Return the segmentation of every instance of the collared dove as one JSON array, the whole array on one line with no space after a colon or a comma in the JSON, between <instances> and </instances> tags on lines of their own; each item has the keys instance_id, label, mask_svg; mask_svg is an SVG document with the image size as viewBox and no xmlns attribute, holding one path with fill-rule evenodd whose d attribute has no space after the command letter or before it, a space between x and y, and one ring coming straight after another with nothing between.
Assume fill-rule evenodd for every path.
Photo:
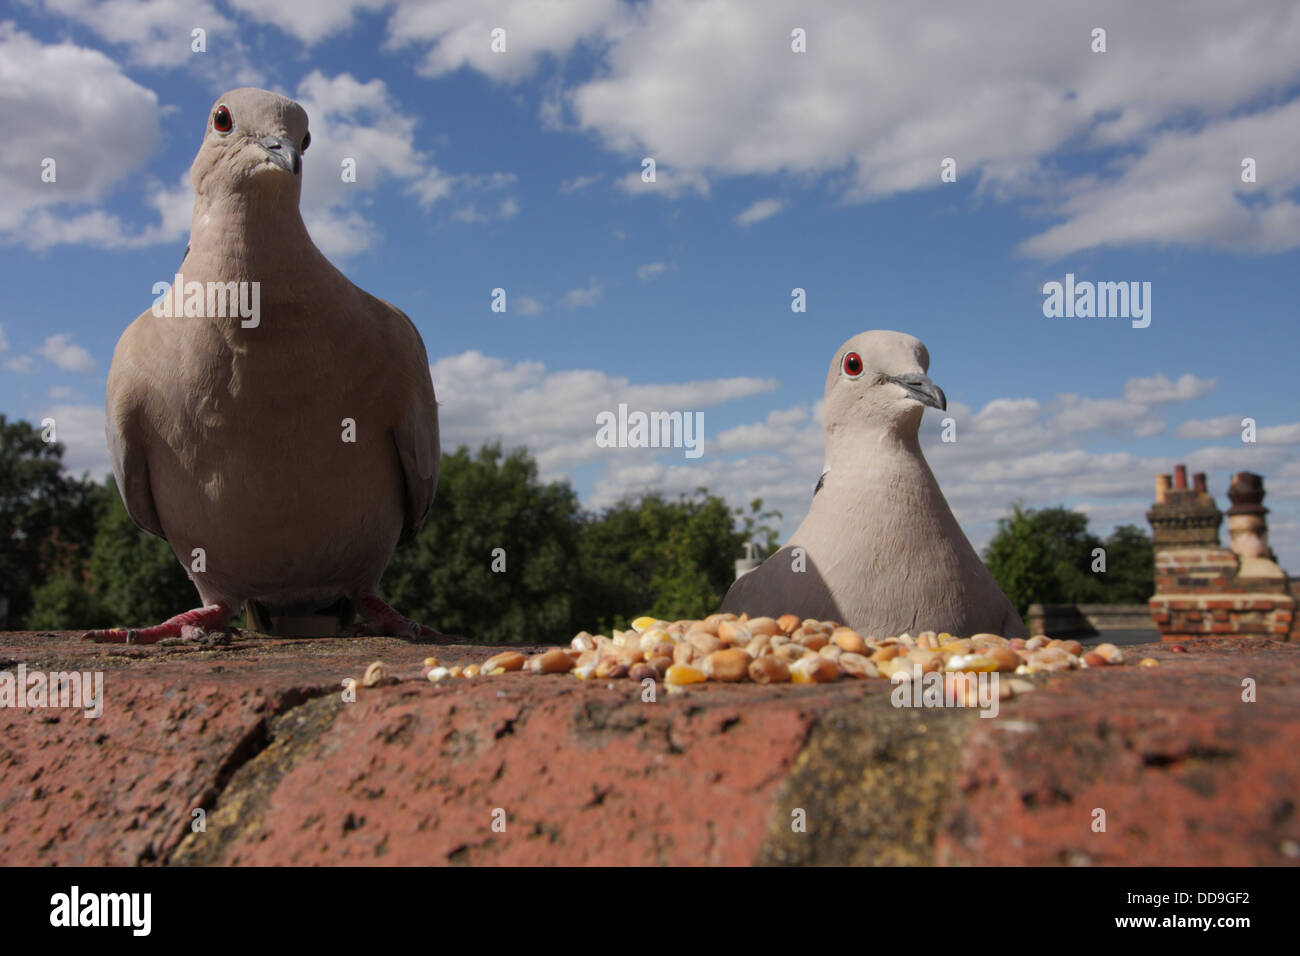
<instances>
[{"instance_id":1,"label":"collared dove","mask_svg":"<svg viewBox=\"0 0 1300 956\"><path fill-rule=\"evenodd\" d=\"M787 613L848 624L862 634L882 637L931 630L967 636L986 631L1007 637L1028 636L1024 624L959 527L920 449L918 431L925 406L946 409L945 394L928 378L929 353L915 337L891 331L868 331L849 339L836 353L826 381L823 415L826 459L808 515L787 543L761 565L734 582L723 603L723 611L774 616Z\"/></svg>"},{"instance_id":2,"label":"collared dove","mask_svg":"<svg viewBox=\"0 0 1300 956\"><path fill-rule=\"evenodd\" d=\"M345 632L359 611L366 633L434 637L438 632L401 615L376 596L379 580L397 544L418 532L435 494L440 452L437 407L424 343L408 316L350 283L313 244L299 212L302 154L309 144L308 117L299 103L270 92L245 87L223 95L208 114L205 136L191 169L195 198L190 243L176 279L185 291L206 289L202 315L158 315L175 309L152 307L131 323L117 344L108 378L106 432L119 492L135 524L167 541L199 591L203 606L151 627L89 632L88 640L148 643L179 635L184 625L223 628L242 605L248 607L250 627L277 633L311 635ZM259 307L251 318L221 300L238 289Z\"/></svg>"}]
</instances>

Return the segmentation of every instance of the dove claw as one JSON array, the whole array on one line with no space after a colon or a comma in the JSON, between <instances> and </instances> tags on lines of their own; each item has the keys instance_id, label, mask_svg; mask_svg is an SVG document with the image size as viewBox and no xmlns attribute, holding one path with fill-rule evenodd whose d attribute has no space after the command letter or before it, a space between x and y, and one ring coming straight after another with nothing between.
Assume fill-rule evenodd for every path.
<instances>
[{"instance_id":1,"label":"dove claw","mask_svg":"<svg viewBox=\"0 0 1300 956\"><path fill-rule=\"evenodd\" d=\"M363 593L356 598L356 604L363 621L363 633L369 636L394 636L414 639L442 637L441 632L408 618L393 608L373 593Z\"/></svg>"},{"instance_id":2,"label":"dove claw","mask_svg":"<svg viewBox=\"0 0 1300 956\"><path fill-rule=\"evenodd\" d=\"M96 629L85 632L82 641L100 643L116 643L132 645L151 645L168 638L182 638L187 628L194 627L217 630L224 628L231 615L230 608L221 602L179 614L157 625L141 629L123 628Z\"/></svg>"}]
</instances>

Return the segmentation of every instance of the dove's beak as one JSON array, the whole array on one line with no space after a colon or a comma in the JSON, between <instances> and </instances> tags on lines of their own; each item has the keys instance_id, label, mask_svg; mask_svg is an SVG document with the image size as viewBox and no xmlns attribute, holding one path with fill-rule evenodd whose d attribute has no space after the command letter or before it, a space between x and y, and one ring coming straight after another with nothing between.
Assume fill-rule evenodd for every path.
<instances>
[{"instance_id":1,"label":"dove's beak","mask_svg":"<svg viewBox=\"0 0 1300 956\"><path fill-rule=\"evenodd\" d=\"M297 146L290 140L284 137L272 135L268 135L258 140L258 144L266 151L271 162L296 176L301 171L301 153Z\"/></svg>"},{"instance_id":2,"label":"dove's beak","mask_svg":"<svg viewBox=\"0 0 1300 956\"><path fill-rule=\"evenodd\" d=\"M889 380L905 389L912 398L924 405L946 411L946 397L944 393L928 376L918 373L909 373L903 375L890 377Z\"/></svg>"}]
</instances>

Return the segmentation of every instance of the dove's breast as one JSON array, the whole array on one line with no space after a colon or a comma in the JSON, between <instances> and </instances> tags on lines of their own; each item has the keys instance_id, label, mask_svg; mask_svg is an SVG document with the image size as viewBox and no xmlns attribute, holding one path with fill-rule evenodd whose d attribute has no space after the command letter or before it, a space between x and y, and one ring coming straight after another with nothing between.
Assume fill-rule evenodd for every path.
<instances>
[{"instance_id":1,"label":"dove's breast","mask_svg":"<svg viewBox=\"0 0 1300 956\"><path fill-rule=\"evenodd\" d=\"M239 599L255 598L271 603L330 602L337 594L375 585L397 541L403 521L403 479L391 432L397 420L385 384L391 360L370 336L367 327L325 322L309 330L278 325L275 308L264 308L258 328L195 319L163 321L200 323L165 336L174 353L160 378L150 419L161 440L150 445L150 480L160 520L178 557L190 567L195 549L202 548L206 567L195 582Z\"/></svg>"}]
</instances>

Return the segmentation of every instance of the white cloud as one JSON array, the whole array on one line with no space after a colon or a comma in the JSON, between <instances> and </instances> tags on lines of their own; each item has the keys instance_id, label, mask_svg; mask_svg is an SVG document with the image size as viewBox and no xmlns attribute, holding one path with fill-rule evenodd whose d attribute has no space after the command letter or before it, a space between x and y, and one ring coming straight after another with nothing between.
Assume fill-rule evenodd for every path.
<instances>
[{"instance_id":1,"label":"white cloud","mask_svg":"<svg viewBox=\"0 0 1300 956\"><path fill-rule=\"evenodd\" d=\"M44 343L36 352L63 371L78 372L94 371L95 361L86 349L71 342L71 336L65 333L60 333L47 338Z\"/></svg>"},{"instance_id":2,"label":"white cloud","mask_svg":"<svg viewBox=\"0 0 1300 956\"><path fill-rule=\"evenodd\" d=\"M310 46L333 34L350 30L355 24L355 14L360 11L378 11L389 5L389 0L312 0L306 3L267 3L262 0L228 0L231 6L258 22L269 23Z\"/></svg>"},{"instance_id":3,"label":"white cloud","mask_svg":"<svg viewBox=\"0 0 1300 956\"><path fill-rule=\"evenodd\" d=\"M995 432L1004 430L1025 428L1037 422L1042 408L1038 401L1032 398L1020 399L996 399L987 403L974 419L972 423L975 430L982 432Z\"/></svg>"},{"instance_id":4,"label":"white cloud","mask_svg":"<svg viewBox=\"0 0 1300 956\"><path fill-rule=\"evenodd\" d=\"M734 218L734 222L741 227L745 227L772 217L782 210L783 202L773 199L764 199L755 202L746 208Z\"/></svg>"},{"instance_id":5,"label":"white cloud","mask_svg":"<svg viewBox=\"0 0 1300 956\"><path fill-rule=\"evenodd\" d=\"M1263 444L1291 444L1300 443L1300 423L1283 425L1259 427L1257 431L1257 441Z\"/></svg>"},{"instance_id":6,"label":"white cloud","mask_svg":"<svg viewBox=\"0 0 1300 956\"><path fill-rule=\"evenodd\" d=\"M52 386L49 390L49 396L51 400L59 402L74 401L78 396L78 390L69 386Z\"/></svg>"},{"instance_id":7,"label":"white cloud","mask_svg":"<svg viewBox=\"0 0 1300 956\"><path fill-rule=\"evenodd\" d=\"M0 324L0 352L8 350L9 344L5 333L3 324Z\"/></svg>"},{"instance_id":8,"label":"white cloud","mask_svg":"<svg viewBox=\"0 0 1300 956\"><path fill-rule=\"evenodd\" d=\"M1158 374L1152 377L1131 379L1125 384L1124 391L1125 398L1131 402L1148 405L1196 399L1212 391L1217 386L1217 379L1201 379L1191 373L1185 373L1175 381L1171 381L1162 374Z\"/></svg>"},{"instance_id":9,"label":"white cloud","mask_svg":"<svg viewBox=\"0 0 1300 956\"><path fill-rule=\"evenodd\" d=\"M63 461L65 469L74 475L89 472L95 479L101 479L111 472L111 467L105 435L104 409L102 404L54 405L36 418L38 422L48 417L55 421L55 439L65 446Z\"/></svg>"},{"instance_id":10,"label":"white cloud","mask_svg":"<svg viewBox=\"0 0 1300 956\"><path fill-rule=\"evenodd\" d=\"M1147 406L1120 399L1092 399L1073 394L1062 394L1057 397L1056 406L1058 410L1048 425L1066 435L1095 430L1107 430L1112 431L1131 430L1140 437L1157 433L1164 424L1151 416Z\"/></svg>"},{"instance_id":11,"label":"white cloud","mask_svg":"<svg viewBox=\"0 0 1300 956\"><path fill-rule=\"evenodd\" d=\"M1289 0L1263 0L1240 10L1204 0L1136 4L1115 0L1072 6L1000 0L977 4L941 1L922 18L906 6L813 0L800 5L797 24L807 30L808 53L790 52L791 7L783 0L724 0L688 5L679 0L648 0L636 7L634 26L607 31L608 49L593 76L570 89L566 101L577 125L632 162L649 155L688 178L767 174L836 178L846 199L863 202L913 190L940 188L940 160L955 157L959 177L998 199L1032 198L1056 223L1023 246L1032 255L1049 256L1111 242L1197 243L1255 251L1290 249L1300 240L1300 212L1291 195L1300 183L1300 119L1293 87L1300 75L1300 14ZM1063 171L1057 163L1068 146L1072 159L1089 153L1108 166L1100 177ZM1260 159L1260 186L1244 188L1239 176L1242 156ZM1108 53L1089 52L1091 29L1105 23L1112 43ZM1056 206L1044 189L1069 198Z\"/></svg>"},{"instance_id":12,"label":"white cloud","mask_svg":"<svg viewBox=\"0 0 1300 956\"><path fill-rule=\"evenodd\" d=\"M438 77L467 66L498 80L515 81L531 74L546 56L563 57L579 43L602 38L611 31L618 31L631 15L619 0L549 0L545 4L528 0L443 0L434 4L423 0L399 0L388 24L388 45L395 48L428 45L428 50L417 69L422 75ZM506 30L506 51L498 54L491 49L492 30L498 28Z\"/></svg>"},{"instance_id":13,"label":"white cloud","mask_svg":"<svg viewBox=\"0 0 1300 956\"><path fill-rule=\"evenodd\" d=\"M427 210L439 202L508 189L517 182L515 175L501 172L484 175L454 175L443 172L415 145L418 123L416 117L401 110L382 79L363 82L347 73L329 77L315 69L298 84L296 98L308 113L312 132L312 146L303 168L302 213L316 244L330 256L346 257L369 248L381 239L381 229L356 208L366 195L389 182L395 182ZM483 212L473 200L450 214L456 221L481 222L512 217L518 210L517 200L507 195ZM345 158L355 161L356 182L346 183L338 173Z\"/></svg>"},{"instance_id":14,"label":"white cloud","mask_svg":"<svg viewBox=\"0 0 1300 956\"><path fill-rule=\"evenodd\" d=\"M640 265L635 272L639 280L645 281L663 275L667 268L666 263L662 262L654 262Z\"/></svg>"},{"instance_id":15,"label":"white cloud","mask_svg":"<svg viewBox=\"0 0 1300 956\"><path fill-rule=\"evenodd\" d=\"M517 214L519 210L519 203L512 197L505 197L497 203L496 207L481 212L476 202L472 202L452 213L452 218L457 221L472 223L484 223L507 220Z\"/></svg>"},{"instance_id":16,"label":"white cloud","mask_svg":"<svg viewBox=\"0 0 1300 956\"><path fill-rule=\"evenodd\" d=\"M598 182L603 178L603 174L594 174L592 175L581 175L562 181L560 187L560 191L564 193L571 193L581 191Z\"/></svg>"},{"instance_id":17,"label":"white cloud","mask_svg":"<svg viewBox=\"0 0 1300 956\"><path fill-rule=\"evenodd\" d=\"M1095 180L1075 190L1059 209L1065 220L1021 244L1023 253L1052 259L1082 249L1124 243L1199 243L1213 248L1272 254L1300 246L1300 206L1290 196L1300 184L1300 102L1299 98L1289 104L1243 116L1210 123L1195 131L1169 130L1151 138L1142 155L1124 164L1119 175ZM1240 178L1242 157L1253 157L1262 173L1258 184L1244 185Z\"/></svg>"},{"instance_id":18,"label":"white cloud","mask_svg":"<svg viewBox=\"0 0 1300 956\"><path fill-rule=\"evenodd\" d=\"M593 279L587 287L572 289L563 296L562 300L563 304L571 308L588 307L594 307L602 294L602 288L599 282Z\"/></svg>"},{"instance_id":19,"label":"white cloud","mask_svg":"<svg viewBox=\"0 0 1300 956\"><path fill-rule=\"evenodd\" d=\"M234 86L260 84L261 73L250 65L236 25L205 0L42 0L45 10L73 20L90 29L107 42L125 49L127 58L133 65L155 68L170 68L187 66ZM196 27L205 30L207 53L195 53L192 49L192 32Z\"/></svg>"},{"instance_id":20,"label":"white cloud","mask_svg":"<svg viewBox=\"0 0 1300 956\"><path fill-rule=\"evenodd\" d=\"M35 360L29 355L20 355L5 361L4 368L16 374L26 374L31 372L35 366Z\"/></svg>"},{"instance_id":21,"label":"white cloud","mask_svg":"<svg viewBox=\"0 0 1300 956\"><path fill-rule=\"evenodd\" d=\"M661 198L677 199L690 194L707 197L710 193L710 187L707 178L698 172L684 169L669 168L656 164L655 181L647 182L642 178L643 174L640 170L626 173L615 182L618 188L629 195L636 196L657 196Z\"/></svg>"},{"instance_id":22,"label":"white cloud","mask_svg":"<svg viewBox=\"0 0 1300 956\"><path fill-rule=\"evenodd\" d=\"M1228 415L1211 419L1191 420L1183 422L1174 432L1174 437L1179 438L1204 439L1222 438L1240 433L1243 427L1241 416Z\"/></svg>"},{"instance_id":23,"label":"white cloud","mask_svg":"<svg viewBox=\"0 0 1300 956\"><path fill-rule=\"evenodd\" d=\"M8 23L0 23L0 73L5 78L0 108L5 117L5 148L0 153L0 189L6 198L0 206L0 241L41 249L62 241L90 241L104 246L125 242L122 223L101 211L69 212L83 205L102 201L116 186L146 164L159 139L159 108L156 95L124 75L119 66L101 52L66 43L44 44ZM44 159L54 159L55 183L42 181Z\"/></svg>"},{"instance_id":24,"label":"white cloud","mask_svg":"<svg viewBox=\"0 0 1300 956\"><path fill-rule=\"evenodd\" d=\"M530 316L539 314L544 310L541 304L536 298L525 295L521 295L515 299L515 311L522 316Z\"/></svg>"},{"instance_id":25,"label":"white cloud","mask_svg":"<svg viewBox=\"0 0 1300 956\"><path fill-rule=\"evenodd\" d=\"M500 439L505 447L527 446L537 458L541 472L548 478L563 477L564 470L582 462L604 460L615 463L629 457L650 462L660 449L606 449L596 446L596 413L616 410L619 403L627 403L632 410L703 411L728 402L773 391L775 381L743 377L683 383L639 384L595 370L549 371L542 362L513 362L472 351L433 362L431 369L438 397L444 448L450 450L463 443L476 448L484 441ZM706 414L706 452L712 439Z\"/></svg>"}]
</instances>

